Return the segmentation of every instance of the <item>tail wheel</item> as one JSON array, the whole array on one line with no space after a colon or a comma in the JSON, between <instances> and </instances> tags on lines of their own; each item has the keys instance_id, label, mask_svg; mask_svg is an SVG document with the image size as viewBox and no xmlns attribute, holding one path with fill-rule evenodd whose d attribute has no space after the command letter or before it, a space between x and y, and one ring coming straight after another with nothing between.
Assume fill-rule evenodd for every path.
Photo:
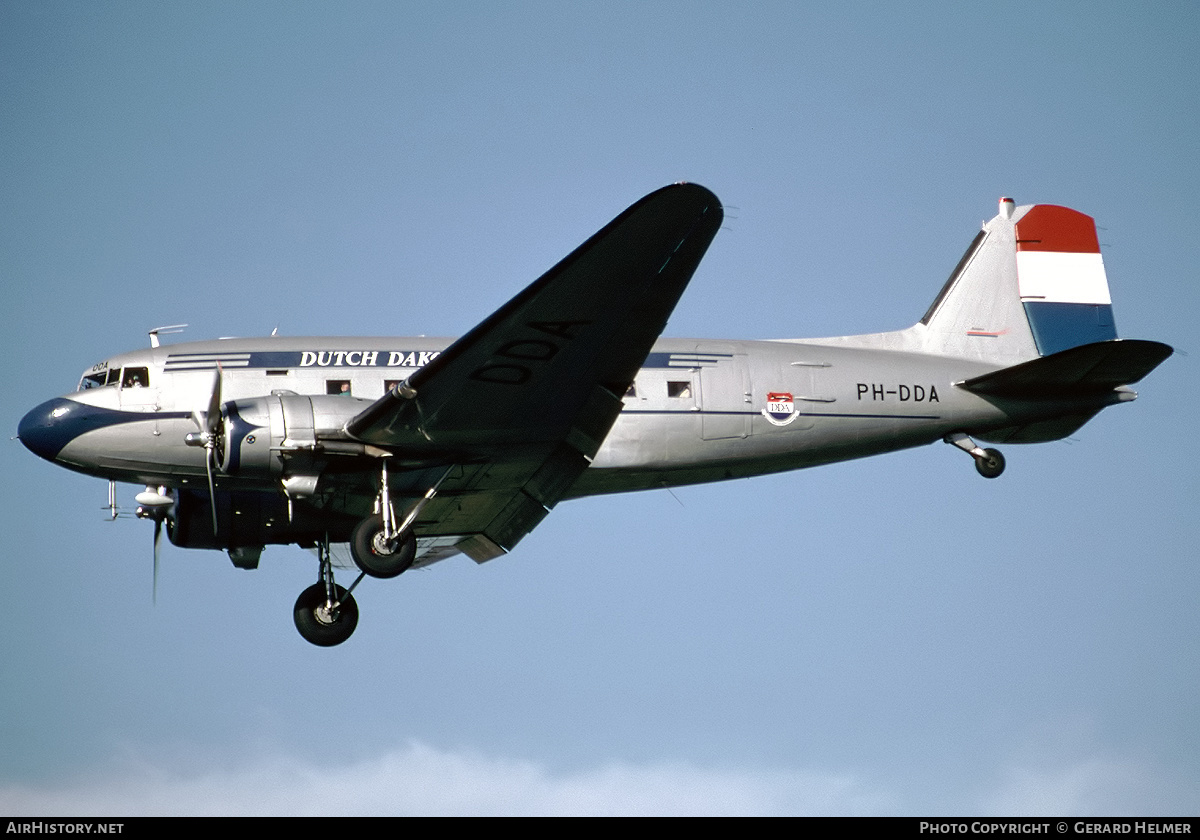
<instances>
[{"instance_id":1,"label":"tail wheel","mask_svg":"<svg viewBox=\"0 0 1200 840\"><path fill-rule=\"evenodd\" d=\"M986 478L996 478L1005 470L1005 460L1001 452L993 448L983 449L983 456L975 458L975 465L978 472Z\"/></svg>"},{"instance_id":2,"label":"tail wheel","mask_svg":"<svg viewBox=\"0 0 1200 840\"><path fill-rule=\"evenodd\" d=\"M386 579L397 576L411 567L415 559L417 546L415 537L410 529L390 540L386 537L381 515L366 517L354 529L351 539L351 552L356 565L369 576Z\"/></svg>"},{"instance_id":3,"label":"tail wheel","mask_svg":"<svg viewBox=\"0 0 1200 840\"><path fill-rule=\"evenodd\" d=\"M304 590L297 599L294 609L294 619L297 629L305 640L317 646L328 647L340 644L348 639L357 626L359 615L358 607L352 595L344 587L333 585L334 602L329 603L325 582L319 582Z\"/></svg>"}]
</instances>

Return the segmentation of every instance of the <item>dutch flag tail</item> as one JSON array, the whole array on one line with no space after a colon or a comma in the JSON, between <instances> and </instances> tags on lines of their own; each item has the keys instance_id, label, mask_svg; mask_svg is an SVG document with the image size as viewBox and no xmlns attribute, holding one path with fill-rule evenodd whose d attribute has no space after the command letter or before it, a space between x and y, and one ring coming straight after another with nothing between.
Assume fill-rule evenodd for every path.
<instances>
[{"instance_id":1,"label":"dutch flag tail","mask_svg":"<svg viewBox=\"0 0 1200 840\"><path fill-rule=\"evenodd\" d=\"M1045 356L1086 344L1117 339L1107 278L1092 217L1071 209L1054 205L1032 205L1014 223L1015 255L1019 294L1039 354Z\"/></svg>"},{"instance_id":2,"label":"dutch flag tail","mask_svg":"<svg viewBox=\"0 0 1200 840\"><path fill-rule=\"evenodd\" d=\"M1096 406L1075 416L991 435L985 439L1033 442L1057 439L1079 427L1106 403L1131 400L1137 395L1124 386L1137 382L1174 352L1168 345L1152 341L1118 339L1107 278L1092 217L1068 208L1054 205L1016 206L1011 199L1001 198L999 214L984 225L926 315L909 333L926 352L965 357L1002 366L998 370L957 384L968 391L1001 400L1091 399Z\"/></svg>"},{"instance_id":3,"label":"dutch flag tail","mask_svg":"<svg viewBox=\"0 0 1200 840\"><path fill-rule=\"evenodd\" d=\"M1010 366L1087 345L1118 339L1106 273L1092 217L1066 207L1044 204L1016 207L1012 199L1002 197L998 214L982 227L927 313L910 333L924 351L985 361Z\"/></svg>"}]
</instances>

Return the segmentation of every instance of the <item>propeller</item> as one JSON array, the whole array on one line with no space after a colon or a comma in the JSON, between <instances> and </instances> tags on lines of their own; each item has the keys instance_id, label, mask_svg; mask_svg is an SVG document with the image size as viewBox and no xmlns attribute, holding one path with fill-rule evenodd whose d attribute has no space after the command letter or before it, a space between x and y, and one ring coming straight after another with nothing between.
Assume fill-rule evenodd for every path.
<instances>
[{"instance_id":1,"label":"propeller","mask_svg":"<svg viewBox=\"0 0 1200 840\"><path fill-rule=\"evenodd\" d=\"M217 461L221 456L219 449L224 433L224 422L221 411L222 369L219 362L214 375L206 410L193 410L192 417L200 431L198 435L194 433L188 435L185 441L190 445L203 446L206 452L205 463L214 535L218 529L214 479L214 471Z\"/></svg>"},{"instance_id":2,"label":"propeller","mask_svg":"<svg viewBox=\"0 0 1200 840\"><path fill-rule=\"evenodd\" d=\"M162 529L163 517L154 517L154 524L153 551L153 579L152 602L156 607L157 599L157 586L159 567L159 548Z\"/></svg>"},{"instance_id":3,"label":"propeller","mask_svg":"<svg viewBox=\"0 0 1200 840\"><path fill-rule=\"evenodd\" d=\"M153 602L157 603L157 586L159 567L159 550L163 523L169 514L170 508L173 502L171 491L165 486L155 487L148 485L144 491L135 497L139 504L136 513L138 518L148 518L154 520L153 553L153 588L152 592Z\"/></svg>"}]
</instances>

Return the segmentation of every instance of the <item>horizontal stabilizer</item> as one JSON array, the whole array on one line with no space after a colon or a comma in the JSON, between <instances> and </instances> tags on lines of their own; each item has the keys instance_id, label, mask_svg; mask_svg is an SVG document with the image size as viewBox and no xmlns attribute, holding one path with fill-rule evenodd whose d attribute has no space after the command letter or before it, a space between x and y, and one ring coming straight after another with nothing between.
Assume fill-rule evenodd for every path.
<instances>
[{"instance_id":1,"label":"horizontal stabilizer","mask_svg":"<svg viewBox=\"0 0 1200 840\"><path fill-rule=\"evenodd\" d=\"M1137 382L1173 353L1173 349L1166 344L1144 340L1113 340L1082 345L964 381L958 386L977 394L1014 398L1050 398L1087 392L1098 392Z\"/></svg>"}]
</instances>

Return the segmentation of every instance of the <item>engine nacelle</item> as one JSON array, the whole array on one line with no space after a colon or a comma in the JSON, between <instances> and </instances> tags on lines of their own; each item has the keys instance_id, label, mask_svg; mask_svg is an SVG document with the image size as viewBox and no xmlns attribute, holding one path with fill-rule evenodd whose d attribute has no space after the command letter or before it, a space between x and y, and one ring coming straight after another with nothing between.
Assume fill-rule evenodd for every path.
<instances>
[{"instance_id":1,"label":"engine nacelle","mask_svg":"<svg viewBox=\"0 0 1200 840\"><path fill-rule=\"evenodd\" d=\"M226 402L222 410L225 431L221 472L232 476L278 480L292 472L292 462L299 458L309 463L314 455L324 452L353 454L366 448L350 440L343 430L347 422L370 405L370 401L341 395L304 396L288 392L275 392L268 396Z\"/></svg>"}]
</instances>

